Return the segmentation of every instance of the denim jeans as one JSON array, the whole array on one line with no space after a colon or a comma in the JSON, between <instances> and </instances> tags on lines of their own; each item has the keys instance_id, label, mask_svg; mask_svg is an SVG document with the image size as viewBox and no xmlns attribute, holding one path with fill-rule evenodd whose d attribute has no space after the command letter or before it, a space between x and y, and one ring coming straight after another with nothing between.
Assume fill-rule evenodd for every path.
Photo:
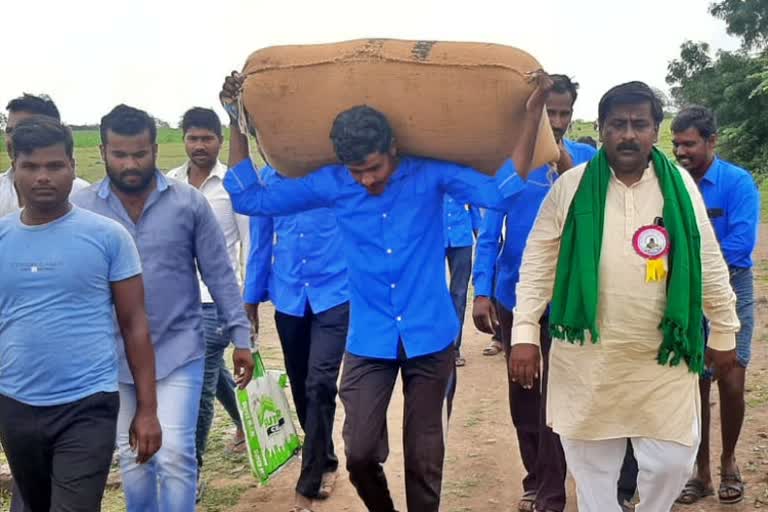
<instances>
[{"instance_id":1,"label":"denim jeans","mask_svg":"<svg viewBox=\"0 0 768 512\"><path fill-rule=\"evenodd\" d=\"M119 387L120 398L117 437L127 512L195 512L197 466L195 454L195 435L203 376L204 359L200 358L192 361L174 371L166 377L157 381L157 410L163 436L161 449L149 462L140 465L135 462L136 455L129 446L129 429L136 410L136 390L134 385L121 383Z\"/></svg>"},{"instance_id":2,"label":"denim jeans","mask_svg":"<svg viewBox=\"0 0 768 512\"><path fill-rule=\"evenodd\" d=\"M196 430L196 450L198 466L202 467L208 438L214 416L214 397L219 400L236 427L240 427L240 421L235 392L235 384L233 376L226 366L223 355L230 341L226 333L226 326L220 319L216 305L211 303L202 303L202 310L203 328L206 347L205 365L199 413Z\"/></svg>"},{"instance_id":3,"label":"denim jeans","mask_svg":"<svg viewBox=\"0 0 768 512\"><path fill-rule=\"evenodd\" d=\"M744 268L730 267L730 280L732 288L737 298L736 308L741 327L736 336L736 344L737 358L740 365L744 368L748 366L751 356L751 348L755 317L754 284L752 268Z\"/></svg>"},{"instance_id":4,"label":"denim jeans","mask_svg":"<svg viewBox=\"0 0 768 512\"><path fill-rule=\"evenodd\" d=\"M450 279L450 283L449 287L458 319L459 319L459 332L455 344L459 355L462 339L462 333L467 301L468 286L472 270L472 258L473 246L466 247L452 247L446 248L446 256L448 260Z\"/></svg>"}]
</instances>

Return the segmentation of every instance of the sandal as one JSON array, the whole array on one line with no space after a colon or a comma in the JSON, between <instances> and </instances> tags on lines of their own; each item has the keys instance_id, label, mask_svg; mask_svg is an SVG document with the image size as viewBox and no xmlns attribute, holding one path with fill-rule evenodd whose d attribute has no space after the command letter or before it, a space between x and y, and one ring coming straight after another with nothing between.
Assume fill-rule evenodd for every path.
<instances>
[{"instance_id":1,"label":"sandal","mask_svg":"<svg viewBox=\"0 0 768 512\"><path fill-rule=\"evenodd\" d=\"M677 503L685 505L691 505L704 498L715 495L712 487L706 487L703 481L693 478L688 480L676 501Z\"/></svg>"},{"instance_id":2,"label":"sandal","mask_svg":"<svg viewBox=\"0 0 768 512\"><path fill-rule=\"evenodd\" d=\"M466 365L466 361L464 357L462 356L457 356L455 359L455 366L458 367L462 367Z\"/></svg>"},{"instance_id":3,"label":"sandal","mask_svg":"<svg viewBox=\"0 0 768 512\"><path fill-rule=\"evenodd\" d=\"M492 340L487 347L483 348L482 354L485 356L494 356L498 354L504 350L500 342L496 340Z\"/></svg>"},{"instance_id":4,"label":"sandal","mask_svg":"<svg viewBox=\"0 0 768 512\"><path fill-rule=\"evenodd\" d=\"M718 491L718 496L720 503L727 504L735 504L741 502L744 498L744 484L738 468L737 466L735 473L721 473L721 482Z\"/></svg>"},{"instance_id":5,"label":"sandal","mask_svg":"<svg viewBox=\"0 0 768 512\"><path fill-rule=\"evenodd\" d=\"M535 509L536 491L525 491L518 504L518 512L534 512Z\"/></svg>"}]
</instances>

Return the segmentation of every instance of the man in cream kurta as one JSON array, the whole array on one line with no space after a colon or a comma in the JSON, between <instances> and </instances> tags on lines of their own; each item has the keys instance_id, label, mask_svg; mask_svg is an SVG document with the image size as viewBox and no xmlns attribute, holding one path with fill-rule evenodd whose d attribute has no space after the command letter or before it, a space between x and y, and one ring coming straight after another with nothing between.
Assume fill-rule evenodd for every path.
<instances>
[{"instance_id":1,"label":"man in cream kurta","mask_svg":"<svg viewBox=\"0 0 768 512\"><path fill-rule=\"evenodd\" d=\"M698 376L683 362L677 366L661 365L656 361L663 335L658 328L664 314L667 299L666 280L646 282L646 261L633 248L633 237L638 229L662 217L664 202L656 173L648 158L663 114L653 95L635 82L614 88L600 101L601 136L611 169L606 199L598 282L598 315L599 343L592 343L588 333L584 345L556 340L550 354L549 393L547 399L547 422L561 437L569 468L576 479L580 511L595 512L617 511L616 486L628 438L632 442L639 465L638 485L641 501L637 512L668 512L692 468L699 439L699 403ZM512 338L513 345L539 344L539 320L552 297L561 234L570 206L586 168L586 163L563 174L545 200L525 250L518 287ZM701 237L703 306L711 327L707 356L717 369L726 371L735 345L734 334L739 328L728 272L697 187L686 171L680 173L690 197ZM521 366L525 346L514 350L509 372L524 384L528 381ZM634 158L636 170L629 170Z\"/></svg>"}]
</instances>

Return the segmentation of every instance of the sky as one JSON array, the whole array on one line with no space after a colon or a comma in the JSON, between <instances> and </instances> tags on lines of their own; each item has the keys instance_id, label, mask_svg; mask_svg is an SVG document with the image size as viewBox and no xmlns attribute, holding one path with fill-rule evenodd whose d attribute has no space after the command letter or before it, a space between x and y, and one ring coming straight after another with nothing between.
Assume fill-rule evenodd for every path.
<instances>
[{"instance_id":1,"label":"sky","mask_svg":"<svg viewBox=\"0 0 768 512\"><path fill-rule=\"evenodd\" d=\"M95 123L117 103L126 103L143 109L175 126L185 110L193 106L215 107L224 120L224 112L218 105L218 93L226 73L241 68L250 52L272 45L322 43L369 37L487 42L516 46L532 54L548 72L568 74L581 84L574 118L595 119L600 96L615 84L637 79L664 90L667 63L678 56L680 46L685 40L706 41L715 49L736 49L740 42L726 34L724 23L708 14L709 0L472 0L465 2L448 0L221 0L204 2L196 0L1 0L0 17L4 32L0 78L0 104L24 92L49 94L57 103L65 122L73 124Z\"/></svg>"}]
</instances>

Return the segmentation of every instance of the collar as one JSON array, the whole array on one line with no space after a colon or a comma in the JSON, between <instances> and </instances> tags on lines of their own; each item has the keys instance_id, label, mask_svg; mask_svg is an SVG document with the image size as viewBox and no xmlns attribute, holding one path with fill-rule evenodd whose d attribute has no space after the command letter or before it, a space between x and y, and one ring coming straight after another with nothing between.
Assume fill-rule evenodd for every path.
<instances>
[{"instance_id":1,"label":"collar","mask_svg":"<svg viewBox=\"0 0 768 512\"><path fill-rule=\"evenodd\" d=\"M168 189L173 183L164 176L158 169L155 170L156 186L156 190L161 193ZM102 199L106 199L112 194L109 177L105 177L99 185L97 195Z\"/></svg>"},{"instance_id":2,"label":"collar","mask_svg":"<svg viewBox=\"0 0 768 512\"><path fill-rule=\"evenodd\" d=\"M190 161L188 160L182 165L167 172L167 176L186 183L189 184L189 169ZM219 159L217 161L210 173L209 177L216 177L223 181L228 169Z\"/></svg>"},{"instance_id":3,"label":"collar","mask_svg":"<svg viewBox=\"0 0 768 512\"><path fill-rule=\"evenodd\" d=\"M721 160L716 155L712 163L707 171L703 177L701 181L706 181L712 184L718 184L721 171Z\"/></svg>"},{"instance_id":4,"label":"collar","mask_svg":"<svg viewBox=\"0 0 768 512\"><path fill-rule=\"evenodd\" d=\"M413 173L414 161L410 156L401 156L397 167L391 176L389 181L392 182L399 181ZM343 164L339 164L343 170L343 182L346 184L358 184L347 167Z\"/></svg>"}]
</instances>

